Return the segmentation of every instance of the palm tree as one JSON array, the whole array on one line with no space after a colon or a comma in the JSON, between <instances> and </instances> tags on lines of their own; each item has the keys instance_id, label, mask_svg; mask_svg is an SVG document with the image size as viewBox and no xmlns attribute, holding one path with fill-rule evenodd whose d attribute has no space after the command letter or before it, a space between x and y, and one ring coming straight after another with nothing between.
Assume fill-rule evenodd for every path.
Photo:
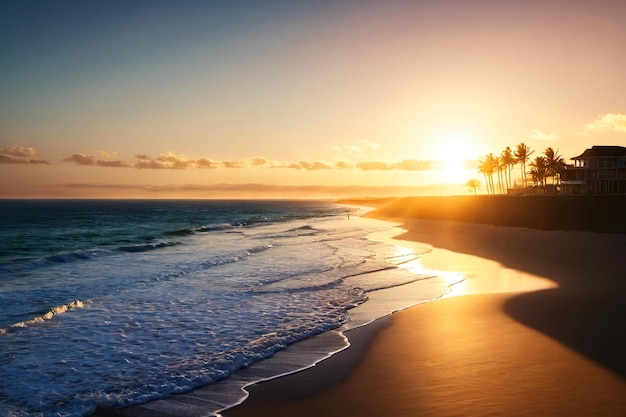
<instances>
[{"instance_id":1,"label":"palm tree","mask_svg":"<svg viewBox=\"0 0 626 417\"><path fill-rule=\"evenodd\" d=\"M492 160L493 168L493 172L498 174L497 175L497 184L493 184L495 185L494 195L496 193L500 193L501 191L501 172L500 161L498 156L493 155Z\"/></svg>"},{"instance_id":2,"label":"palm tree","mask_svg":"<svg viewBox=\"0 0 626 417\"><path fill-rule=\"evenodd\" d=\"M489 178L488 176L491 175L491 166L490 168L488 159L482 159L484 160L479 160L478 172L482 174L483 174L487 188L487 193L490 194L491 190Z\"/></svg>"},{"instance_id":3,"label":"palm tree","mask_svg":"<svg viewBox=\"0 0 626 417\"><path fill-rule=\"evenodd\" d=\"M507 178L507 188L512 188L512 184L511 177L512 167L516 164L516 160L511 149L508 145L502 152L500 157L506 168Z\"/></svg>"},{"instance_id":4,"label":"palm tree","mask_svg":"<svg viewBox=\"0 0 626 417\"><path fill-rule=\"evenodd\" d=\"M527 145L523 143L518 144L514 154L517 162L521 164L522 179L524 187L526 187L526 163L534 151L535 150L531 151Z\"/></svg>"},{"instance_id":5,"label":"palm tree","mask_svg":"<svg viewBox=\"0 0 626 417\"><path fill-rule=\"evenodd\" d=\"M471 179L467 181L466 185L471 192L475 195L477 194L477 189L480 188L481 184L479 180L477 179Z\"/></svg>"},{"instance_id":6,"label":"palm tree","mask_svg":"<svg viewBox=\"0 0 626 417\"><path fill-rule=\"evenodd\" d=\"M534 184L541 187L545 189L546 183L546 179L549 175L549 171L548 162L547 158L543 156L537 156L530 164L531 168L529 172L532 178Z\"/></svg>"},{"instance_id":7,"label":"palm tree","mask_svg":"<svg viewBox=\"0 0 626 417\"><path fill-rule=\"evenodd\" d=\"M548 176L551 176L553 180L552 183L556 184L557 178L558 176L560 180L560 175L566 165L562 157L558 153L558 149L556 152L552 147L548 147L544 152L545 157L547 166Z\"/></svg>"},{"instance_id":8,"label":"palm tree","mask_svg":"<svg viewBox=\"0 0 626 417\"><path fill-rule=\"evenodd\" d=\"M497 193L501 193L502 188L501 167L500 159L499 157L494 155L492 161L493 165L494 173L497 173L497 177L498 181L497 186Z\"/></svg>"},{"instance_id":9,"label":"palm tree","mask_svg":"<svg viewBox=\"0 0 626 417\"><path fill-rule=\"evenodd\" d=\"M498 167L498 171L500 183L500 192L506 195L506 191L509 187L508 188L507 171L507 165L504 159L500 156L501 157L497 157Z\"/></svg>"},{"instance_id":10,"label":"palm tree","mask_svg":"<svg viewBox=\"0 0 626 417\"><path fill-rule=\"evenodd\" d=\"M493 174L497 171L498 167L497 159L493 153L489 153L483 161L479 161L479 172L483 173L486 181L489 193L495 194L495 186L493 178Z\"/></svg>"}]
</instances>

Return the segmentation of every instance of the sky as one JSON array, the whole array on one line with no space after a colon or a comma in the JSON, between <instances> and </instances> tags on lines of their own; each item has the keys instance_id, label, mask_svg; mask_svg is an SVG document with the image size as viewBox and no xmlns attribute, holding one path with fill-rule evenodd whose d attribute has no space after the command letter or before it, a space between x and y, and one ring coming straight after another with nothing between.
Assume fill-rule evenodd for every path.
<instances>
[{"instance_id":1,"label":"sky","mask_svg":"<svg viewBox=\"0 0 626 417\"><path fill-rule=\"evenodd\" d=\"M622 0L550 0L278 1L93 1L3 0L0 4L0 198L164 198L339 197L417 193L463 193L468 179L481 178L472 161L524 142L539 155L547 146L556 149L567 161L593 145L626 145L626 3Z\"/></svg>"}]
</instances>

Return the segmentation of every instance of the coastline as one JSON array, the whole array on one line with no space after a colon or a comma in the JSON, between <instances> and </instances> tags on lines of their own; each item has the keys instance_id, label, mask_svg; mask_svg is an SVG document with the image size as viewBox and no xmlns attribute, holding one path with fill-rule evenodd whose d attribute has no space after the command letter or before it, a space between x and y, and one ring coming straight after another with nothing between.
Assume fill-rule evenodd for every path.
<instances>
[{"instance_id":1,"label":"coastline","mask_svg":"<svg viewBox=\"0 0 626 417\"><path fill-rule=\"evenodd\" d=\"M313 393L296 393L283 387L301 386L305 372L252 387L248 401L224 413L226 417L301 415L358 416L387 414L404 416L503 415L578 415L619 416L626 410L626 338L621 320L626 314L622 301L626 292L619 261L626 244L626 236L576 231L547 231L444 220L420 219L408 201L386 200L353 200L356 205L378 205L378 209L368 216L401 223L404 232L395 238L410 242L427 242L436 249L422 258L425 266L441 269L460 270L468 275L467 281L453 292L461 297L447 297L393 314L389 325L376 334L358 365L339 383ZM341 361L340 353L318 365L328 377L334 373L332 361Z\"/></svg>"},{"instance_id":2,"label":"coastline","mask_svg":"<svg viewBox=\"0 0 626 417\"><path fill-rule=\"evenodd\" d=\"M313 394L343 380L358 363L370 341L378 330L387 326L392 313L443 296L449 287L449 281L441 279L427 271L417 272L416 277L406 271L399 274L408 277L403 285L392 284L388 287L384 284L372 293L367 303L360 304L350 310L351 320L339 327L299 341L270 357L239 370L227 378L206 386L200 387L188 392L119 409L100 408L92 415L96 417L129 416L154 417L212 415L229 410L248 399L248 386L263 386L270 381L283 387L279 390L298 396ZM389 235L398 234L396 223L370 218L364 214L372 208L361 206L359 215L338 219L355 230L366 231L370 243L384 242L386 249L377 254L377 258L384 259L388 257L401 258L410 252L398 247ZM322 370L331 363L333 371L331 375ZM420 253L428 249L426 244L415 249ZM372 272L385 274L386 268ZM293 378L297 378L302 383L292 384ZM289 385L281 385L284 380L289 381ZM428 283L427 288L423 288L424 281ZM340 355L341 361L333 360ZM398 271L405 269L404 265Z\"/></svg>"}]
</instances>

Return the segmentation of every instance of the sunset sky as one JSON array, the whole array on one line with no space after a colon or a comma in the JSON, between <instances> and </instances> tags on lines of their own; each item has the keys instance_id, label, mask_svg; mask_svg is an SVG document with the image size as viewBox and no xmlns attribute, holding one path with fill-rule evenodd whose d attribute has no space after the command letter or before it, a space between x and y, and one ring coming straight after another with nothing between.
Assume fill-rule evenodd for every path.
<instances>
[{"instance_id":1,"label":"sunset sky","mask_svg":"<svg viewBox=\"0 0 626 417\"><path fill-rule=\"evenodd\" d=\"M622 0L504 1L207 1L96 1L2 0L0 10L0 197L121 197L158 198L350 196L402 189L396 187L465 182L472 177L481 178L474 169L462 170L463 162L525 142L538 154L551 145L568 160L593 145L626 145L626 2Z\"/></svg>"}]
</instances>

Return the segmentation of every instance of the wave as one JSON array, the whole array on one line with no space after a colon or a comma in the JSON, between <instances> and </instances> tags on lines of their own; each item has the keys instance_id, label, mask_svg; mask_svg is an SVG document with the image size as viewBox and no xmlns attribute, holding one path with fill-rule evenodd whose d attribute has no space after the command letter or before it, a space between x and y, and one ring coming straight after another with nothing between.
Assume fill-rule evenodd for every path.
<instances>
[{"instance_id":1,"label":"wave","mask_svg":"<svg viewBox=\"0 0 626 417\"><path fill-rule=\"evenodd\" d=\"M30 319L16 323L0 329L0 334L5 334L9 332L25 328L31 325L41 323L50 320L55 316L62 314L68 311L84 307L85 303L90 303L91 301L74 300L68 303L56 306L44 312L40 315Z\"/></svg>"},{"instance_id":2,"label":"wave","mask_svg":"<svg viewBox=\"0 0 626 417\"><path fill-rule=\"evenodd\" d=\"M181 236L181 237L194 235L198 233L205 233L215 231L219 231L231 229L245 225L246 224L238 222L236 223L226 223L200 226L168 231L162 233L163 236Z\"/></svg>"},{"instance_id":3,"label":"wave","mask_svg":"<svg viewBox=\"0 0 626 417\"><path fill-rule=\"evenodd\" d=\"M175 272L170 272L163 275L154 275L145 279L144 282L153 281L159 282L172 280L190 274L201 271L207 270L214 267L235 263L243 260L252 255L260 253L273 248L271 243L267 244L261 245L243 249L235 252L226 253L214 256L197 263L185 263L178 266Z\"/></svg>"},{"instance_id":4,"label":"wave","mask_svg":"<svg viewBox=\"0 0 626 417\"><path fill-rule=\"evenodd\" d=\"M167 231L162 234L165 236L187 236L195 234L195 231L192 229L181 229L179 230Z\"/></svg>"},{"instance_id":5,"label":"wave","mask_svg":"<svg viewBox=\"0 0 626 417\"><path fill-rule=\"evenodd\" d=\"M15 273L26 272L32 270L37 269L55 264L68 263L82 261L112 253L108 249L96 249L90 249L71 252L54 254L39 258L30 258L13 261L0 266L0 272Z\"/></svg>"},{"instance_id":6,"label":"wave","mask_svg":"<svg viewBox=\"0 0 626 417\"><path fill-rule=\"evenodd\" d=\"M130 245L120 246L116 248L95 248L63 253L59 253L38 258L33 258L21 259L0 265L0 273L22 273L58 264L79 262L112 255L117 252L138 253L167 248L181 244L182 243L174 240L169 242L145 243Z\"/></svg>"},{"instance_id":7,"label":"wave","mask_svg":"<svg viewBox=\"0 0 626 417\"><path fill-rule=\"evenodd\" d=\"M180 242L159 242L161 243L147 244L143 244L127 246L122 246L118 248L119 251L126 252L135 253L144 252L175 246L181 244Z\"/></svg>"},{"instance_id":8,"label":"wave","mask_svg":"<svg viewBox=\"0 0 626 417\"><path fill-rule=\"evenodd\" d=\"M216 231L221 231L248 226L252 226L261 223L271 223L272 220L265 218L253 218L255 217L238 220L233 220L229 222L223 223L199 226L174 230L166 231L161 234L164 236L190 236L199 233L204 233Z\"/></svg>"}]
</instances>

